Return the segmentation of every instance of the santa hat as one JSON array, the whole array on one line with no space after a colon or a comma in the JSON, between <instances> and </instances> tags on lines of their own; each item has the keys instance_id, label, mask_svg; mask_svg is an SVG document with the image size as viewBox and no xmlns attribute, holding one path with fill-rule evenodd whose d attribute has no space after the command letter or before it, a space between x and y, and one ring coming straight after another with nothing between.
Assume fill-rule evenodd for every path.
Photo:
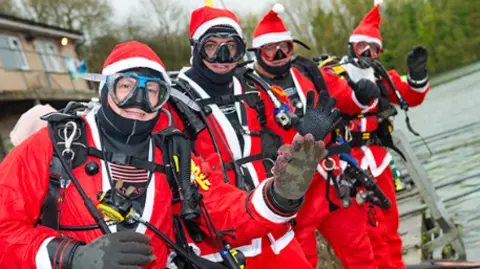
<instances>
[{"instance_id":1,"label":"santa hat","mask_svg":"<svg viewBox=\"0 0 480 269\"><path fill-rule=\"evenodd\" d=\"M133 68L139 68L143 67L152 69L161 73L165 81L170 84L171 82L163 63L155 52L147 45L136 41L132 41L117 45L112 51L106 60L103 67L102 75L110 75L121 72L121 71ZM100 89L102 88L105 82L100 84Z\"/></svg>"},{"instance_id":2,"label":"santa hat","mask_svg":"<svg viewBox=\"0 0 480 269\"><path fill-rule=\"evenodd\" d=\"M379 11L380 5L378 2L374 2L378 4L362 19L362 20L356 29L355 29L350 37L349 42L352 43L362 42L377 43L382 48L382 40L380 32L380 25L381 21L380 10Z\"/></svg>"},{"instance_id":3,"label":"santa hat","mask_svg":"<svg viewBox=\"0 0 480 269\"><path fill-rule=\"evenodd\" d=\"M222 25L226 25L232 27L241 37L243 34L239 22L235 14L229 10L225 9L220 9L208 6L204 6L193 11L191 15L190 27L189 31L190 33L190 37L194 40L199 40L211 27Z\"/></svg>"},{"instance_id":4,"label":"santa hat","mask_svg":"<svg viewBox=\"0 0 480 269\"><path fill-rule=\"evenodd\" d=\"M280 4L275 4L271 10L264 16L255 29L252 42L252 48L258 48L266 44L290 40L294 40L292 36L285 26L282 20L278 15L284 12L284 6Z\"/></svg>"}]
</instances>

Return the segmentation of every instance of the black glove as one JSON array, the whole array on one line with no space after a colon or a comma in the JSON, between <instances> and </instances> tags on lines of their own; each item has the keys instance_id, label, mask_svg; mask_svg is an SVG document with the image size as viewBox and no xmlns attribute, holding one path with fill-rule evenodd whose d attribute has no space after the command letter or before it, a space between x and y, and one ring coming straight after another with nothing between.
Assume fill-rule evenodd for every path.
<instances>
[{"instance_id":1,"label":"black glove","mask_svg":"<svg viewBox=\"0 0 480 269\"><path fill-rule=\"evenodd\" d=\"M324 139L328 133L330 133L333 127L334 122L338 117L340 113L336 110L332 111L332 110L336 103L336 98L330 98L328 93L325 91L320 92L317 102L316 108L314 104L315 100L315 96L314 91L310 90L307 94L306 99L306 112L304 116L300 119L294 123L294 127L300 135L304 136L309 133L314 136L315 141L319 141Z\"/></svg>"},{"instance_id":2,"label":"black glove","mask_svg":"<svg viewBox=\"0 0 480 269\"><path fill-rule=\"evenodd\" d=\"M87 245L78 247L73 254L70 269L137 269L142 265L150 264L154 259L152 255L152 249L149 245L150 240L146 235L134 232L116 232L118 233L106 234L96 239Z\"/></svg>"},{"instance_id":3,"label":"black glove","mask_svg":"<svg viewBox=\"0 0 480 269\"><path fill-rule=\"evenodd\" d=\"M366 79L362 79L357 82L358 83L352 83L354 82L349 83L350 87L353 89L355 96L360 103L361 104L365 106L369 105L371 101L380 97L380 91L378 87L375 83L370 80Z\"/></svg>"},{"instance_id":4,"label":"black glove","mask_svg":"<svg viewBox=\"0 0 480 269\"><path fill-rule=\"evenodd\" d=\"M421 46L416 46L409 52L407 56L407 60L408 72L411 79L415 81L421 81L427 78L427 73L426 66L428 58L428 51L425 47Z\"/></svg>"}]
</instances>

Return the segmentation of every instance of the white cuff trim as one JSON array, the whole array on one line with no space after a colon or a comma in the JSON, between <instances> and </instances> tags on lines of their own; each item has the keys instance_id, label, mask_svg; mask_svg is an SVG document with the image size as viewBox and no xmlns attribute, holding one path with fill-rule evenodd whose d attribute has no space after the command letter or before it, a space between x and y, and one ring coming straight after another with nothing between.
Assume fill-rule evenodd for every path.
<instances>
[{"instance_id":1,"label":"white cuff trim","mask_svg":"<svg viewBox=\"0 0 480 269\"><path fill-rule=\"evenodd\" d=\"M48 254L47 245L56 237L47 237L43 242L39 248L35 258L36 264L36 269L52 269L52 261L50 261L49 252Z\"/></svg>"},{"instance_id":2,"label":"white cuff trim","mask_svg":"<svg viewBox=\"0 0 480 269\"><path fill-rule=\"evenodd\" d=\"M421 93L423 93L430 88L430 84L429 81L426 85L420 88L416 88L412 85L409 84L410 88L414 91Z\"/></svg>"},{"instance_id":3,"label":"white cuff trim","mask_svg":"<svg viewBox=\"0 0 480 269\"><path fill-rule=\"evenodd\" d=\"M293 240L294 236L294 231L292 230L290 230L277 240L275 240L275 239L271 233L267 234L268 238L269 238L271 243L271 247L273 251L276 255L279 255L282 250Z\"/></svg>"},{"instance_id":4,"label":"white cuff trim","mask_svg":"<svg viewBox=\"0 0 480 269\"><path fill-rule=\"evenodd\" d=\"M279 215L274 212L268 207L263 193L264 191L265 186L267 182L270 182L270 180L264 180L254 191L252 199L252 203L254 208L256 212L264 218L272 222L272 223L276 223L279 224L284 223L294 218L295 218L296 214L292 216L288 217L286 217Z\"/></svg>"}]
</instances>

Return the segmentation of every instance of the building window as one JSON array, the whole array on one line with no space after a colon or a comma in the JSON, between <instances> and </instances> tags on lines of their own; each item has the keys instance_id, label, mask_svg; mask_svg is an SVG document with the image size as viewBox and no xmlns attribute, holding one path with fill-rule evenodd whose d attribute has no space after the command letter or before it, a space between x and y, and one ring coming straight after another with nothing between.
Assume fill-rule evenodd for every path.
<instances>
[{"instance_id":1,"label":"building window","mask_svg":"<svg viewBox=\"0 0 480 269\"><path fill-rule=\"evenodd\" d=\"M56 72L60 73L65 71L64 70L61 64L62 59L59 54L56 46L52 41L34 40L35 49L40 56L43 67L45 71L50 72Z\"/></svg>"},{"instance_id":2,"label":"building window","mask_svg":"<svg viewBox=\"0 0 480 269\"><path fill-rule=\"evenodd\" d=\"M17 37L13 36L0 35L0 60L2 64L4 69L9 70L28 70L30 69L28 64L20 41Z\"/></svg>"}]
</instances>

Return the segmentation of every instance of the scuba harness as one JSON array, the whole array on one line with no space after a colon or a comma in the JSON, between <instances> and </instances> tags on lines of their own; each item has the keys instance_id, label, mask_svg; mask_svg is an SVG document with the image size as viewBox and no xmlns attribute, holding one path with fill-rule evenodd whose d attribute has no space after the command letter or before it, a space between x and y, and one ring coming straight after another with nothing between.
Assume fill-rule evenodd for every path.
<instances>
[{"instance_id":1,"label":"scuba harness","mask_svg":"<svg viewBox=\"0 0 480 269\"><path fill-rule=\"evenodd\" d=\"M380 89L381 95L379 99L379 108L377 112L370 112L358 114L353 116L351 115L343 114L344 126L343 128L337 130L336 135L341 137L353 147L359 147L367 145L376 144L384 146L393 150L405 160L406 160L405 156L395 145L392 139L393 124L390 118L398 114L397 109L388 101L388 90L383 83L381 76L376 82ZM345 69L343 67L340 58L327 55L323 55L314 59L319 61L319 68L326 66L331 67L333 73L345 79L349 84L349 85L353 83ZM348 122L357 118L363 118L376 115L379 119L378 126L376 130L372 132L352 132L348 127Z\"/></svg>"},{"instance_id":2,"label":"scuba harness","mask_svg":"<svg viewBox=\"0 0 480 269\"><path fill-rule=\"evenodd\" d=\"M167 153L163 156L174 156L162 165L140 159L121 153L114 153L104 152L87 146L87 130L85 120L74 114L79 114L77 110L85 107L85 104L70 103L63 111L71 114L55 112L46 115L41 118L48 121L48 129L54 150L54 155L51 162L48 191L43 204L41 218L37 223L56 230L82 231L100 228L104 234L112 233L103 217L108 219L108 223L135 222L143 224L164 240L166 244L176 252L179 257L194 266L182 268L192 268L205 269L209 268L220 269L231 268L240 269L245 266L245 258L241 252L231 249L228 243L219 239L225 232L215 230L211 219L202 201L202 196L198 191L198 184L192 184L191 177L191 161L189 141L178 131L170 127L155 135L153 141ZM100 202L96 208L93 202L86 194L72 170L83 165L89 155L104 161L148 170L151 176L156 171L167 175L167 179L174 196L174 203L181 200L183 206L179 216L184 222L186 227L195 225L194 220L201 216L205 217L212 238L220 242L217 246L219 252L224 259L225 266L205 259L195 255L184 239L185 244L180 246L172 241L164 234L150 223L142 219L140 214L136 211L128 197L113 188L106 192L100 192L97 197ZM80 194L88 210L95 220L96 224L81 226L59 226L60 218L66 189L72 182ZM85 165L86 174L93 176L99 172L99 165L92 161ZM190 236L194 238L204 239L201 237Z\"/></svg>"},{"instance_id":3,"label":"scuba harness","mask_svg":"<svg viewBox=\"0 0 480 269\"><path fill-rule=\"evenodd\" d=\"M189 111L181 116L183 122L188 123L189 126L195 125L202 127L186 129L190 137L196 137L199 132L206 128L208 131L216 151L219 155L222 162L223 160L222 155L215 138L215 131L233 161L222 164L223 177L228 180L227 175L227 171L234 170L236 175L236 186L241 189L248 191L254 189L253 182L248 175L243 174L242 165L255 161L262 160L266 168L267 173L269 173L273 164L274 155L264 152L234 160L233 156L225 139L221 134L219 127L214 119L209 122L207 118L212 116L212 110L209 105L215 104L218 105L226 105L244 101L249 107L253 107L257 113L257 117L262 127L261 132L248 131L244 129L247 119L245 107L241 106L240 114L241 118L241 122L231 122L238 136L242 135L258 136L262 137L264 132L264 125L266 122L264 105L260 98L258 91L248 91L245 89L245 94L231 95L225 95L213 97L206 99L199 99L194 90L187 81L178 77L174 84L186 93L195 102L201 107L200 111L194 111L183 103L172 97L172 106L179 111ZM269 149L263 145L266 140L262 138L262 149ZM275 139L274 137L273 141L280 139L281 144L281 138Z\"/></svg>"}]
</instances>

